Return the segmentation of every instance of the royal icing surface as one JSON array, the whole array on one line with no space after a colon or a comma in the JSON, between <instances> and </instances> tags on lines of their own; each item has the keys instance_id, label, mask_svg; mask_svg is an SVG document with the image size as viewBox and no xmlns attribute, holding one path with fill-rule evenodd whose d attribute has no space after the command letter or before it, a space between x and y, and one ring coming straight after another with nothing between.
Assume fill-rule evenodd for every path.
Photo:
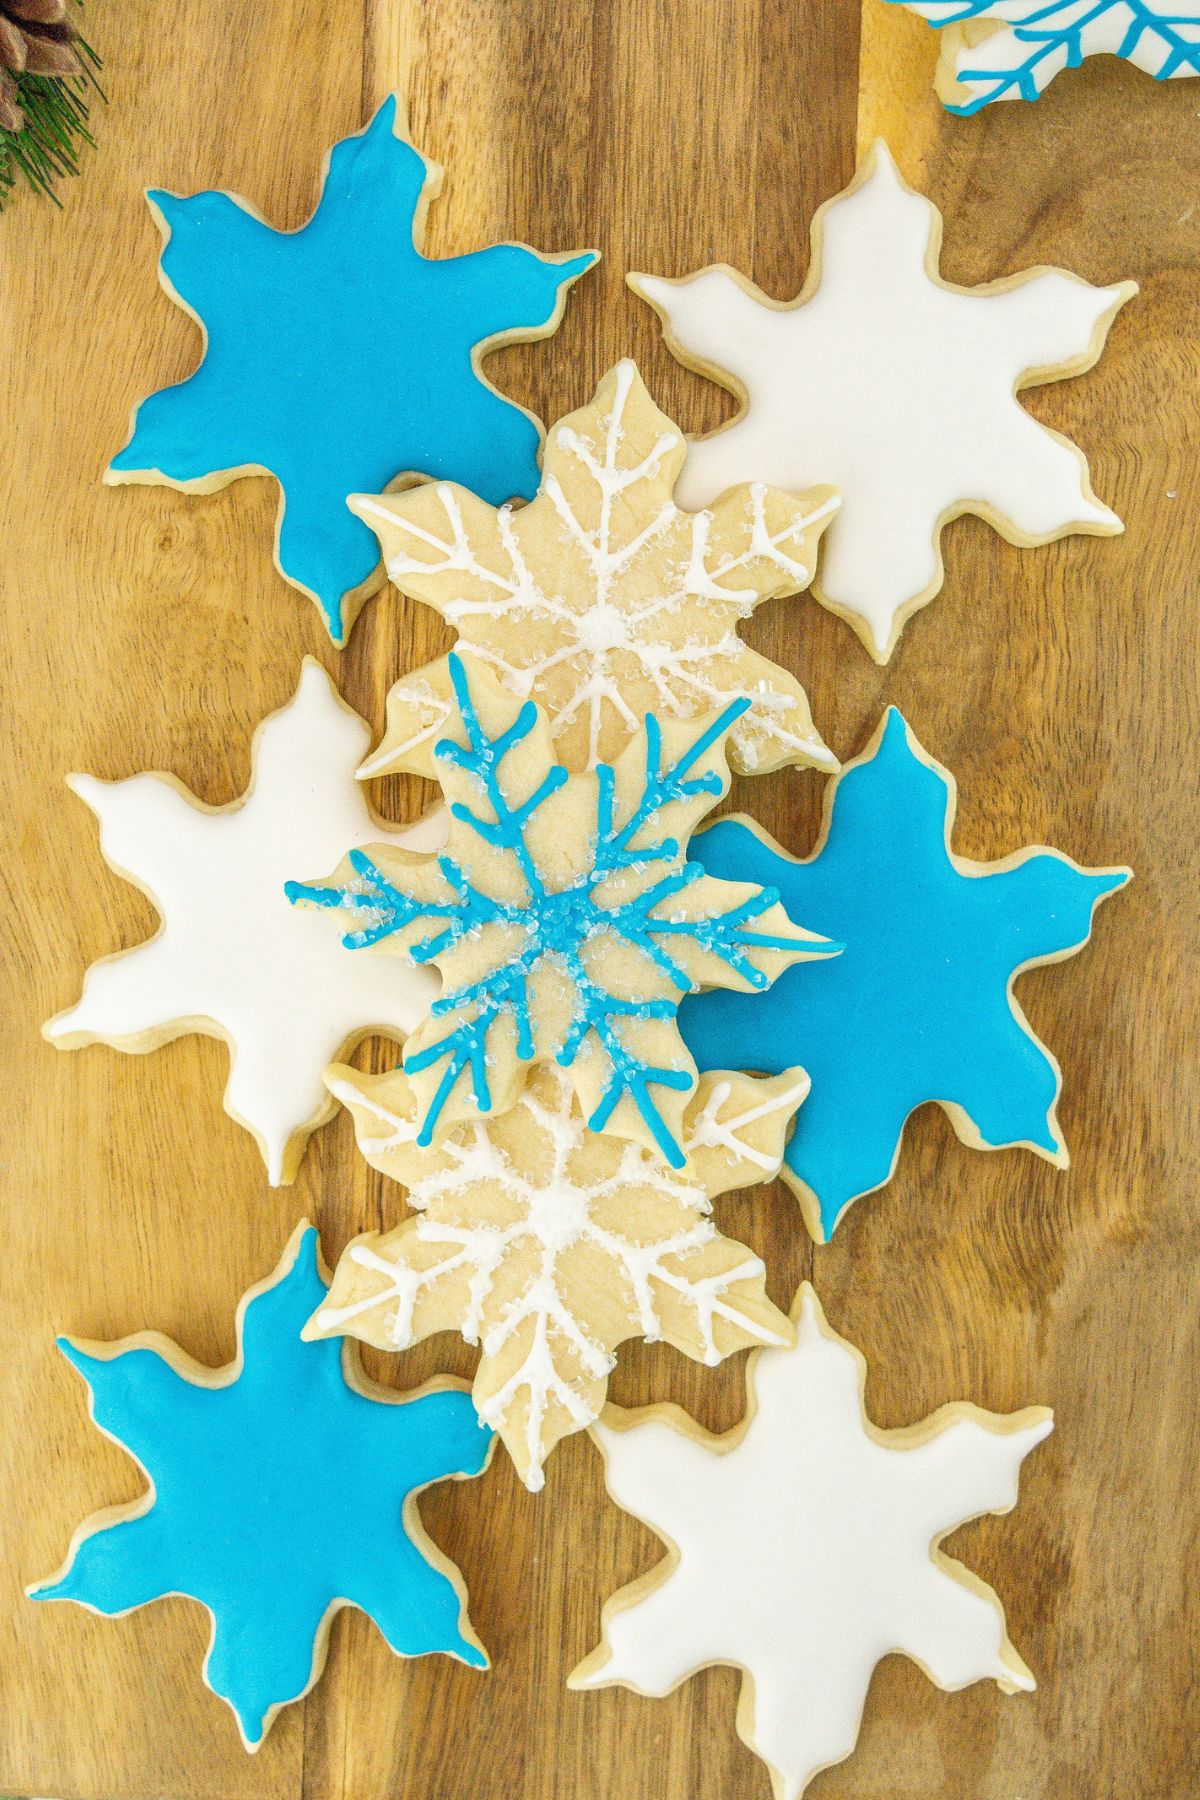
<instances>
[{"instance_id":1,"label":"royal icing surface","mask_svg":"<svg viewBox=\"0 0 1200 1800\"><path fill-rule=\"evenodd\" d=\"M808 1283L798 1298L796 1348L759 1352L751 1362L749 1422L723 1439L708 1437L674 1407L624 1429L594 1426L612 1499L655 1529L673 1550L669 1561L614 1597L604 1612L604 1642L568 1679L574 1689L622 1683L645 1695L664 1696L692 1673L716 1663L738 1666L745 1674L737 1720L739 1735L771 1768L777 1800L798 1800L814 1774L853 1752L874 1666L889 1653L903 1652L944 1690L991 1678L1007 1693L1034 1688L1033 1678L1009 1642L995 1592L936 1547L960 1523L1016 1505L1020 1463L1052 1430L1052 1417L1043 1407L1003 1417L957 1403L907 1431L880 1431L867 1420L861 1399L866 1366L858 1352L832 1332Z\"/></svg>"},{"instance_id":2,"label":"royal icing surface","mask_svg":"<svg viewBox=\"0 0 1200 1800\"><path fill-rule=\"evenodd\" d=\"M1079 372L1096 361L1115 311L1136 289L1130 282L1099 290L1063 271L1041 268L977 290L948 286L937 273L942 220L935 207L904 184L885 144L879 141L847 191L826 205L813 222L810 278L796 302L775 304L732 270L719 265L679 282L632 274L628 282L661 316L675 354L740 393L747 408L731 425L692 445L677 489L683 505L704 505L737 481L763 480L791 491L830 481L843 501L824 542L814 594L853 625L876 660L886 661L907 618L942 587L941 525L961 512L977 512L1017 544L1042 544L1069 531L1116 533L1121 521L1091 493L1084 457L1071 443L1034 421L1014 397L1021 386Z\"/></svg>"},{"instance_id":3,"label":"royal icing surface","mask_svg":"<svg viewBox=\"0 0 1200 1800\"><path fill-rule=\"evenodd\" d=\"M261 726L252 746L252 784L244 797L226 807L206 808L172 777L147 772L115 783L74 775L69 783L100 819L102 853L113 868L147 892L163 917L158 935L138 947L93 964L78 1005L48 1022L45 1035L66 1049L100 1041L125 1051L147 1051L188 1032L204 1031L227 1039L231 1057L225 1107L258 1140L273 1184L292 1180L310 1132L334 1111L322 1079L325 1066L373 1028L400 1037L420 1023L438 989L433 972L392 960L348 958L319 921L289 905L283 888L297 867L327 865L349 845L383 841L415 851L438 845L445 828L436 815L408 831L388 831L370 812L353 772L370 738L366 725L341 699L317 662L306 660L294 699Z\"/></svg>"},{"instance_id":4,"label":"royal icing surface","mask_svg":"<svg viewBox=\"0 0 1200 1800\"><path fill-rule=\"evenodd\" d=\"M764 598L801 591L812 578L818 537L839 504L828 488L798 497L756 485L731 492L712 512L683 513L672 498L685 450L683 436L653 403L631 361L610 370L589 405L550 428L540 493L526 509L497 511L461 488L432 484L396 496L354 496L350 505L378 534L390 577L404 592L435 607L458 632L460 645L488 665L510 691L547 709L558 758L575 770L613 759L637 732L646 713L686 720L743 698L750 703L730 732L730 761L741 772L765 772L788 762L837 767L813 726L806 697L793 676L745 646L737 629ZM365 776L401 769L432 775L432 747L454 704L444 661L401 678L389 698L387 738L362 771Z\"/></svg>"},{"instance_id":5,"label":"royal icing surface","mask_svg":"<svg viewBox=\"0 0 1200 1800\"><path fill-rule=\"evenodd\" d=\"M682 1167L681 1119L697 1075L675 1023L680 995L703 984L762 990L792 961L837 950L794 926L771 893L738 881L712 881L686 856L689 834L728 789L724 737L748 704L743 700L693 721L659 723L652 714L616 763L574 776L554 761L547 717L533 702L518 703L478 662L449 658L457 709L437 752L438 774L451 814L447 852L421 862L380 850L354 851L327 885L288 884L294 901L352 914L355 925L342 941L356 951L378 944L440 969L444 988L404 1047L404 1065L420 1107L419 1146L439 1141L457 1120L509 1109L525 1085L529 1065L553 1060L569 1071L592 1131L611 1129L655 1149L674 1167Z\"/></svg>"},{"instance_id":6,"label":"royal icing surface","mask_svg":"<svg viewBox=\"0 0 1200 1800\"><path fill-rule=\"evenodd\" d=\"M472 1396L482 1419L497 1428L529 1489L541 1489L545 1456L560 1438L589 1424L601 1410L617 1346L629 1337L663 1340L710 1366L745 1345L789 1342L792 1326L765 1296L763 1263L743 1246L721 1235L711 1219L711 1198L725 1190L772 1178L779 1168L788 1126L809 1085L801 1070L765 1082L727 1073L704 1077L683 1121L684 1170L676 1172L641 1146L589 1131L566 1073L552 1064L537 1073L513 1109L487 1125L462 1123L438 1151L419 1148L417 1098L402 1071L371 1077L343 1067L330 1070L330 1091L353 1111L360 1149L374 1167L404 1184L418 1217L385 1234L367 1233L343 1253L328 1298L309 1325L310 1334L348 1333L388 1350L402 1349L435 1332L453 1328L482 1350Z\"/></svg>"},{"instance_id":7,"label":"royal icing surface","mask_svg":"<svg viewBox=\"0 0 1200 1800\"><path fill-rule=\"evenodd\" d=\"M233 1708L246 1749L257 1749L280 1707L305 1694L323 1672L331 1616L347 1604L367 1612L397 1655L451 1654L477 1668L488 1662L467 1620L459 1573L423 1535L413 1496L435 1480L480 1473L493 1443L465 1393L448 1387L403 1397L348 1376L338 1343L304 1343L300 1328L325 1295L314 1229L297 1230L272 1278L247 1294L238 1313L238 1361L218 1371L194 1363L167 1340L150 1333L112 1345L86 1346L61 1338L60 1349L89 1385L93 1421L137 1460L151 1480L148 1492L115 1517L110 1510L80 1528L63 1572L28 1591L35 1600L72 1600L104 1615L121 1615L156 1599L182 1593L207 1607L214 1623L203 1678Z\"/></svg>"},{"instance_id":8,"label":"royal icing surface","mask_svg":"<svg viewBox=\"0 0 1200 1800\"><path fill-rule=\"evenodd\" d=\"M167 241L161 258L162 285L199 323L206 339L202 362L190 379L152 395L137 411L130 441L110 465L108 481L158 480L204 492L244 474L271 472L283 490L275 555L285 577L317 601L334 642L343 642L379 561L373 537L345 504L355 489L379 491L406 474L458 480L496 503L536 493L540 434L536 420L491 387L478 370L483 354L504 342L529 340L555 328L568 286L597 260L593 252L555 259L516 244L497 244L461 257L429 260L421 252L426 208L441 188L442 171L405 141L395 99L388 98L362 133L344 140L331 151L318 207L307 225L294 232L275 232L244 200L218 191L180 198L155 189L147 196Z\"/></svg>"},{"instance_id":9,"label":"royal icing surface","mask_svg":"<svg viewBox=\"0 0 1200 1800\"><path fill-rule=\"evenodd\" d=\"M809 860L793 861L746 821L722 821L694 842L694 855L711 874L773 883L790 913L845 944L841 957L782 976L770 994L749 1005L728 994L702 994L682 1003L679 1026L700 1068L738 1066L772 1071L800 1063L813 1083L788 1147L784 1172L797 1190L814 1236L827 1238L850 1202L890 1180L908 1114L926 1101L941 1104L963 1141L985 1149L1021 1144L1064 1166L1067 1158L1055 1114L1060 1078L1059 1066L1029 1027L1010 989L1022 969L1067 957L1088 941L1095 906L1131 878L1128 869L1084 870L1057 851L1028 848L992 865L966 861L949 849L957 797L952 776L925 753L900 714L892 708L868 749L830 785L823 835Z\"/></svg>"},{"instance_id":10,"label":"royal icing surface","mask_svg":"<svg viewBox=\"0 0 1200 1800\"><path fill-rule=\"evenodd\" d=\"M1200 3L1196 0L890 0L902 4L941 31L937 89L949 111L968 117L994 101L1012 99L1035 100L1062 69L1078 67L1086 57L1108 54L1120 57L1161 80L1200 75Z\"/></svg>"}]
</instances>

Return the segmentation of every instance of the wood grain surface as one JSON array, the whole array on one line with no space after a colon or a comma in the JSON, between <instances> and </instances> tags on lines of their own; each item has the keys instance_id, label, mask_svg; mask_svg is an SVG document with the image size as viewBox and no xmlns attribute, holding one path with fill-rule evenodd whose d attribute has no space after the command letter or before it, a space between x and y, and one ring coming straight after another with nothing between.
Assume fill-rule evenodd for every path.
<instances>
[{"instance_id":1,"label":"wood grain surface","mask_svg":"<svg viewBox=\"0 0 1200 1800\"><path fill-rule=\"evenodd\" d=\"M356 1157L346 1116L317 1136L294 1189L269 1190L254 1143L221 1111L225 1048L193 1037L148 1057L54 1051L39 1024L75 998L84 964L153 930L153 909L100 862L92 820L61 777L168 768L214 804L245 787L252 727L291 695L302 654L317 654L378 730L390 681L448 641L436 617L389 590L367 606L342 656L270 562L275 486L246 480L209 499L98 483L136 398L194 367L198 332L155 282L158 240L140 189L233 188L283 227L308 216L324 151L396 87L407 99L415 141L449 171L426 244L437 255L512 236L552 250L597 242L606 260L575 289L556 339L494 358L492 378L545 419L579 405L618 355L634 353L656 397L688 430L713 427L733 403L671 361L651 312L623 288L629 267L678 274L724 258L782 297L803 282L811 210L852 175L858 148L885 132L904 172L946 211L944 273L966 283L1055 262L1096 282L1139 281L1095 372L1027 395L1029 411L1079 441L1127 534L1019 552L974 519L947 529L945 591L910 624L891 667L875 669L851 631L804 598L764 607L749 635L806 682L819 728L840 755L853 754L891 700L960 780L957 848L987 858L1035 841L1137 872L1079 960L1023 979L1021 1003L1064 1065L1068 1175L1018 1151L989 1157L964 1149L932 1108L911 1123L896 1178L815 1254L782 1187L717 1203L728 1229L764 1254L781 1305L812 1275L834 1326L866 1352L873 1417L898 1426L957 1396L997 1409L1050 1403L1059 1426L1025 1471L1019 1508L949 1541L1004 1597L1013 1639L1041 1681L1037 1695L1006 1700L990 1683L948 1696L897 1657L877 1673L856 1757L813 1782L812 1800L1186 1800L1197 1792L1198 984L1197 721L1200 82L1161 85L1108 60L1062 76L1041 101L952 120L934 100L932 33L879 1L790 0L175 0L95 0L88 13L112 102L61 213L18 195L0 222L0 580L3 627L3 1306L0 1310L0 1793L100 1800L768 1800L768 1774L734 1737L735 1673L707 1672L664 1701L567 1693L563 1677L596 1640L601 1600L658 1558L656 1540L604 1499L597 1452L579 1437L553 1455L543 1496L527 1495L500 1453L483 1483L448 1484L421 1503L428 1530L462 1567L495 1670L483 1678L440 1657L402 1665L361 1615L337 1618L326 1677L251 1759L199 1675L208 1622L196 1604L173 1599L116 1622L23 1600L23 1584L54 1569L81 1517L139 1491L139 1471L88 1425L82 1386L52 1349L55 1330L108 1338L151 1325L212 1363L232 1356L234 1307L307 1212L332 1260L352 1233L402 1216L402 1197ZM713 1429L740 1417L744 1359L709 1372L662 1348L628 1347L611 1386L617 1402L676 1398ZM808 846L819 814L819 778L787 771L733 795L796 851ZM446 1337L372 1370L407 1387L439 1368L469 1374L473 1352ZM396 781L383 803L411 817L422 796Z\"/></svg>"}]
</instances>

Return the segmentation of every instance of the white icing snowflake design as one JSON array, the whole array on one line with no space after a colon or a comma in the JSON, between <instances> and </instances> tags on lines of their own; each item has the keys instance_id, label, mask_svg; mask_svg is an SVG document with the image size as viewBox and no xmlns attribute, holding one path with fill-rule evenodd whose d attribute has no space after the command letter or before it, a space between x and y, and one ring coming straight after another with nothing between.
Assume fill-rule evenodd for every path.
<instances>
[{"instance_id":1,"label":"white icing snowflake design","mask_svg":"<svg viewBox=\"0 0 1200 1800\"><path fill-rule=\"evenodd\" d=\"M1113 54L1162 81L1200 75L1200 0L888 0L905 6L941 31L936 89L950 112L969 117L993 102L1014 99L1035 100L1063 69L1079 67L1086 57Z\"/></svg>"},{"instance_id":2,"label":"white icing snowflake design","mask_svg":"<svg viewBox=\"0 0 1200 1800\"><path fill-rule=\"evenodd\" d=\"M734 1073L705 1075L684 1119L685 1167L677 1172L635 1143L589 1132L566 1073L551 1065L540 1071L511 1112L488 1124L462 1125L437 1151L419 1148L417 1100L402 1071L372 1078L341 1067L329 1071L330 1091L354 1113L360 1149L374 1167L404 1183L417 1216L386 1235L371 1232L348 1247L308 1335L350 1334L388 1350L400 1350L439 1330L456 1329L482 1352L474 1389L476 1409L502 1435L527 1486L541 1489L545 1455L562 1436L591 1424L602 1406L616 1346L629 1337L664 1340L710 1367L739 1347L790 1342L791 1325L766 1298L760 1258L720 1234L710 1216L712 1196L776 1175L791 1119L809 1084L799 1069L765 1081Z\"/></svg>"},{"instance_id":3,"label":"white icing snowflake design","mask_svg":"<svg viewBox=\"0 0 1200 1800\"><path fill-rule=\"evenodd\" d=\"M462 488L439 482L393 495L352 497L352 509L378 533L389 576L402 591L442 612L468 650L521 699L531 697L547 711L559 760L576 771L616 757L636 733L646 712L683 721L742 699L750 704L730 735L730 761L739 772L762 773L792 762L834 769L837 763L814 729L805 694L793 676L743 644L738 629L764 599L803 591L812 579L818 538L839 504L828 487L799 495L756 485L736 489L710 511L685 513L675 504L674 489L686 451L682 434L653 403L632 362L622 361L606 376L589 405L554 426L547 437L541 491L525 509L492 508ZM360 773L365 777L401 770L432 775L432 747L454 709L445 660L402 677L389 696L387 736Z\"/></svg>"},{"instance_id":4,"label":"white icing snowflake design","mask_svg":"<svg viewBox=\"0 0 1200 1800\"><path fill-rule=\"evenodd\" d=\"M1008 1693L1034 1688L1034 1680L1008 1640L1001 1605L991 1589L937 1547L944 1535L970 1519L1016 1505L1020 1463L1053 1427L1044 1407L1000 1417L961 1402L904 1431L880 1431L867 1420L861 1401L866 1368L859 1353L829 1329L812 1288L805 1284L798 1297L796 1348L759 1353L751 1362L748 1421L722 1439L703 1434L677 1408L653 1408L616 1430L607 1421L592 1429L604 1452L608 1489L616 1503L653 1527L672 1549L671 1558L608 1602L602 1644L569 1678L575 1689L622 1683L645 1695L664 1696L691 1674L713 1664L733 1664L745 1673L737 1722L740 1736L771 1768L777 1800L798 1800L813 1775L852 1753L873 1669L884 1656L899 1650L947 1691L990 1678Z\"/></svg>"},{"instance_id":5,"label":"white icing snowflake design","mask_svg":"<svg viewBox=\"0 0 1200 1800\"><path fill-rule=\"evenodd\" d=\"M289 905L283 886L297 866L320 866L353 845L384 842L411 850L433 849L445 832L437 815L408 831L390 831L373 816L353 775L370 735L363 720L345 704L319 663L307 658L294 699L262 724L253 742L251 789L228 806L207 807L171 776L146 772L115 783L74 775L69 784L100 819L102 853L113 868L149 895L163 918L157 935L137 947L99 961L88 970L80 1003L48 1022L44 1034L65 1049L101 1042L124 1051L148 1051L192 1031L222 1037L231 1047L225 1109L258 1139L272 1184L292 1181L310 1133L336 1110L322 1083L325 1065L373 1030L402 1038L423 1020L439 988L434 972L398 961L368 965L346 955L320 920Z\"/></svg>"},{"instance_id":6,"label":"white icing snowflake design","mask_svg":"<svg viewBox=\"0 0 1200 1800\"><path fill-rule=\"evenodd\" d=\"M1132 282L1098 289L1066 272L1042 267L975 289L951 286L938 273L942 218L929 201L904 184L885 144L878 142L848 189L825 205L813 220L810 277L796 301L777 304L728 267L715 266L679 281L630 274L628 283L660 313L673 352L741 396L746 410L731 424L692 446L678 488L684 505L699 506L737 481L764 480L792 490L825 480L837 487L843 503L826 536L813 595L852 625L877 661L887 661L909 616L939 591L943 578L940 544L942 526L964 512L977 513L1018 546L1042 545L1069 532L1113 534L1121 521L1092 494L1084 458L1072 443L1036 422L1017 402L1020 388L1083 372L1097 360L1117 309L1137 290Z\"/></svg>"}]
</instances>

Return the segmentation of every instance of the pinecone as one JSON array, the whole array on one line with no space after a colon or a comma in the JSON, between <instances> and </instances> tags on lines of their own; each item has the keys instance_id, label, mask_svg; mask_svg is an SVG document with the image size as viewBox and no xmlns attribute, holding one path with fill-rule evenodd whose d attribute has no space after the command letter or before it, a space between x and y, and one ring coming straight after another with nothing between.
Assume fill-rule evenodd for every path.
<instances>
[{"instance_id":1,"label":"pinecone","mask_svg":"<svg viewBox=\"0 0 1200 1800\"><path fill-rule=\"evenodd\" d=\"M26 122L15 77L26 73L54 78L77 76L83 73L83 65L73 43L79 32L68 12L73 0L0 0L0 126L11 132L21 132Z\"/></svg>"}]
</instances>

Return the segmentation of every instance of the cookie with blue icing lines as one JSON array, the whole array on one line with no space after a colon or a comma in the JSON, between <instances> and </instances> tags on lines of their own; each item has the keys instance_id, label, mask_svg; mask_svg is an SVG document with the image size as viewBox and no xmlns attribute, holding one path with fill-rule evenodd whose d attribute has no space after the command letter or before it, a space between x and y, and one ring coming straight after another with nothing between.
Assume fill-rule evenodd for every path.
<instances>
[{"instance_id":1,"label":"cookie with blue icing lines","mask_svg":"<svg viewBox=\"0 0 1200 1800\"><path fill-rule=\"evenodd\" d=\"M158 1333L144 1332L115 1343L89 1344L62 1338L58 1346L88 1384L93 1422L138 1461L151 1485L135 1502L96 1514L78 1529L62 1571L27 1591L36 1600L72 1600L102 1615L119 1616L167 1595L186 1595L207 1607L213 1626L203 1679L233 1709L246 1750L257 1750L281 1707L307 1694L323 1672L332 1617L345 1605L366 1611L397 1655L448 1654L478 1669L489 1662L470 1625L460 1573L426 1536L415 1505L418 1493L434 1481L480 1474L495 1444L460 1383L438 1379L406 1395L370 1382L339 1342L304 1342L300 1330L328 1293L314 1228L299 1225L273 1274L245 1294L237 1313L237 1360L223 1369L198 1364Z\"/></svg>"},{"instance_id":2,"label":"cookie with blue icing lines","mask_svg":"<svg viewBox=\"0 0 1200 1800\"><path fill-rule=\"evenodd\" d=\"M452 654L447 661L457 709L435 751L438 779L451 817L442 856L396 855L386 846L351 850L328 880L287 882L292 902L327 910L339 921L346 950L403 957L437 969L443 988L405 1045L402 1062L415 1094L419 1148L442 1143L457 1122L501 1115L517 1103L535 1066L551 1062L568 1071L590 1131L609 1130L643 1144L677 1170L686 1164L682 1123L698 1075L675 1023L681 994L704 985L761 990L794 960L837 953L839 947L793 923L774 894L739 880L714 882L688 856L690 834L729 789L726 738L750 704L748 696L691 720L646 714L641 731L612 763L574 774L554 760L550 721L541 707L511 695L481 661Z\"/></svg>"},{"instance_id":3,"label":"cookie with blue icing lines","mask_svg":"<svg viewBox=\"0 0 1200 1800\"><path fill-rule=\"evenodd\" d=\"M1162 81L1200 76L1200 0L890 0L922 18L939 32L939 55L934 86L947 111L967 118L996 102L1014 100L1035 101L1063 69L1074 69L1093 56L1117 57Z\"/></svg>"},{"instance_id":4,"label":"cookie with blue icing lines","mask_svg":"<svg viewBox=\"0 0 1200 1800\"><path fill-rule=\"evenodd\" d=\"M1128 868L1084 869L1057 851L1030 847L993 863L968 862L950 849L957 794L953 777L925 752L899 712L892 708L861 757L830 782L821 838L809 858L794 860L747 818L724 819L692 841L692 854L710 875L772 885L789 914L844 945L841 956L786 969L769 991L755 997L718 990L682 998L678 1026L700 1070L734 1066L770 1073L803 1065L813 1084L789 1143L782 1174L796 1192L814 1238L826 1241L851 1202L887 1184L894 1171L907 1118L921 1104L939 1103L963 1142L983 1150L1022 1145L1064 1168L1068 1157L1056 1117L1060 1066L1030 1028L1011 990L1022 970L1069 957L1088 941L1095 906L1130 880Z\"/></svg>"},{"instance_id":5,"label":"cookie with blue icing lines","mask_svg":"<svg viewBox=\"0 0 1200 1800\"><path fill-rule=\"evenodd\" d=\"M361 132L338 143L327 157L320 199L309 221L296 231L276 231L241 197L213 190L184 198L153 189L146 196L165 239L159 275L167 294L195 319L205 338L200 365L186 380L151 394L134 412L130 438L105 474L108 483L164 483L196 494L213 492L243 475L272 473L282 488L275 559L282 576L316 601L333 641L343 643L359 609L381 581L377 543L369 527L349 512L345 498L354 491L380 492L425 477L455 481L495 504L536 494L541 430L537 419L493 388L480 371L483 356L506 343L536 339L555 330L569 286L598 259L595 251L549 257L518 243L500 243L453 258L427 259L421 252L427 208L442 186L442 169L409 144L394 95Z\"/></svg>"}]
</instances>

